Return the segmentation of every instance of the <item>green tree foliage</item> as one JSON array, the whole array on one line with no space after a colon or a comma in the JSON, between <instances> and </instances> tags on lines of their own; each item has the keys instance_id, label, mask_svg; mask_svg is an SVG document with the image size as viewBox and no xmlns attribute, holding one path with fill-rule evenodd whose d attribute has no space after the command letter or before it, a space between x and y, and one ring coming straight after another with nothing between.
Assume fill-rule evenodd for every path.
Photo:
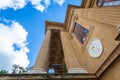
<instances>
[{"instance_id":1,"label":"green tree foliage","mask_svg":"<svg viewBox=\"0 0 120 80\"><path fill-rule=\"evenodd\" d=\"M12 73L13 74L19 74L27 72L33 68L34 67L30 67L24 68L20 66L15 64L14 66L13 64Z\"/></svg>"},{"instance_id":2,"label":"green tree foliage","mask_svg":"<svg viewBox=\"0 0 120 80\"><path fill-rule=\"evenodd\" d=\"M0 72L0 74L7 74L9 72L7 70L3 70L3 68Z\"/></svg>"},{"instance_id":3,"label":"green tree foliage","mask_svg":"<svg viewBox=\"0 0 120 80\"><path fill-rule=\"evenodd\" d=\"M18 72L19 65L15 65L17 64L13 65L12 73L15 74Z\"/></svg>"},{"instance_id":4,"label":"green tree foliage","mask_svg":"<svg viewBox=\"0 0 120 80\"><path fill-rule=\"evenodd\" d=\"M66 75L67 72L67 68L65 64L64 65L63 71Z\"/></svg>"}]
</instances>

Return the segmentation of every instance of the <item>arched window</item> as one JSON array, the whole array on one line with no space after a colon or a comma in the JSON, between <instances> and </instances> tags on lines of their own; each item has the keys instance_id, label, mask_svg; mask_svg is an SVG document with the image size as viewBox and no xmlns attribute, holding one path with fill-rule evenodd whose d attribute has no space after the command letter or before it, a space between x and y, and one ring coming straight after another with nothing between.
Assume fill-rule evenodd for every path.
<instances>
[{"instance_id":1,"label":"arched window","mask_svg":"<svg viewBox=\"0 0 120 80\"><path fill-rule=\"evenodd\" d=\"M113 6L120 5L120 0L98 0L98 6Z\"/></svg>"}]
</instances>

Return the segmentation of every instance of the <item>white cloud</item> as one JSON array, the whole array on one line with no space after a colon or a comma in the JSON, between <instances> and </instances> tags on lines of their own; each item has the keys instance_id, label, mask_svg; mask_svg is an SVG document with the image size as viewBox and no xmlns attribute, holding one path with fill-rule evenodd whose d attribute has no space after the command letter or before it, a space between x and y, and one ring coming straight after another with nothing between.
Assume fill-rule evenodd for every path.
<instances>
[{"instance_id":1,"label":"white cloud","mask_svg":"<svg viewBox=\"0 0 120 80\"><path fill-rule=\"evenodd\" d=\"M35 9L42 12L45 11L50 4L50 0L30 0L31 2L31 3Z\"/></svg>"},{"instance_id":2,"label":"white cloud","mask_svg":"<svg viewBox=\"0 0 120 80\"><path fill-rule=\"evenodd\" d=\"M27 54L29 51L30 50L26 47L28 43L27 42L27 37L28 33L19 23L15 21L11 21L3 19L0 19L4 21L4 23L1 23L0 21L0 69L4 69L9 71L10 73L11 71L11 69L13 64L17 64L25 68L26 67L28 66L29 62L27 55Z\"/></svg>"},{"instance_id":3,"label":"white cloud","mask_svg":"<svg viewBox=\"0 0 120 80\"><path fill-rule=\"evenodd\" d=\"M43 0L30 0L31 2L31 3L36 10L43 12L45 10L45 6L41 4L41 1Z\"/></svg>"},{"instance_id":4,"label":"white cloud","mask_svg":"<svg viewBox=\"0 0 120 80\"><path fill-rule=\"evenodd\" d=\"M57 3L58 3L61 7L65 1L66 0L52 0Z\"/></svg>"},{"instance_id":5,"label":"white cloud","mask_svg":"<svg viewBox=\"0 0 120 80\"><path fill-rule=\"evenodd\" d=\"M51 3L50 0L45 0L45 4L47 8L50 4Z\"/></svg>"},{"instance_id":6,"label":"white cloud","mask_svg":"<svg viewBox=\"0 0 120 80\"><path fill-rule=\"evenodd\" d=\"M26 4L28 2L25 0L0 0L0 9L2 9L13 8L15 10L23 8Z\"/></svg>"},{"instance_id":7,"label":"white cloud","mask_svg":"<svg viewBox=\"0 0 120 80\"><path fill-rule=\"evenodd\" d=\"M4 0L0 0L0 10L3 9L4 10L8 8L11 8L15 10L24 8L27 3L30 2L31 2L31 5L37 10L43 12L46 10L47 10L48 6L50 6L51 2L51 0ZM52 0L54 2L61 6L62 6L65 1L66 0Z\"/></svg>"}]
</instances>

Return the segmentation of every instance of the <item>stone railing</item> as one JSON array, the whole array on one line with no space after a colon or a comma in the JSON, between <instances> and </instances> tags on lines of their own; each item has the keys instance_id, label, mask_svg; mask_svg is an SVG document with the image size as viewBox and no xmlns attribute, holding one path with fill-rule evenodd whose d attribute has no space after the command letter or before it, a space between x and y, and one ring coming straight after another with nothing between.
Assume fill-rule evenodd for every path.
<instances>
[{"instance_id":1,"label":"stone railing","mask_svg":"<svg viewBox=\"0 0 120 80\"><path fill-rule=\"evenodd\" d=\"M0 75L0 80L47 80L45 79L51 80L55 80L53 79L58 80L64 79L67 80L65 79L69 80L67 79L72 80L97 80L96 76L93 74L89 74L91 73L87 74L10 74Z\"/></svg>"}]
</instances>

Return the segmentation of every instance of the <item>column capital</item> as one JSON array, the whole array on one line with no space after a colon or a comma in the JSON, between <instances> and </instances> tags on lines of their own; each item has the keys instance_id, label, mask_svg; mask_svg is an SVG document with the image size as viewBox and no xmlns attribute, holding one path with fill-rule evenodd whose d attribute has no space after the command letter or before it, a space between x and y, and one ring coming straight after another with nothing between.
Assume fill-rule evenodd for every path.
<instances>
[{"instance_id":1,"label":"column capital","mask_svg":"<svg viewBox=\"0 0 120 80\"><path fill-rule=\"evenodd\" d=\"M47 28L47 31L51 31L52 29L51 28Z\"/></svg>"}]
</instances>

